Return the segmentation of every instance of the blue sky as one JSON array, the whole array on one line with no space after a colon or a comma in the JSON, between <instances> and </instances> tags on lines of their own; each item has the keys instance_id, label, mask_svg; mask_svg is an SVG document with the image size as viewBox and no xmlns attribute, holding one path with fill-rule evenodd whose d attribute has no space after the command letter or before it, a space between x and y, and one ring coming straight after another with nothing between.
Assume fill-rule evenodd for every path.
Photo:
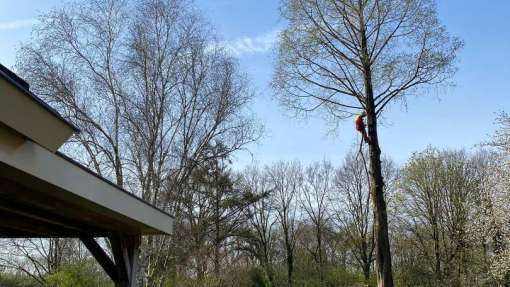
<instances>
[{"instance_id":1,"label":"blue sky","mask_svg":"<svg viewBox=\"0 0 510 287\"><path fill-rule=\"evenodd\" d=\"M459 70L454 79L456 86L409 99L406 108L398 104L391 107L386 114L379 133L383 152L393 158L399 163L404 163L412 152L422 150L428 145L444 148L471 148L488 138L495 128L494 123L496 112L505 110L510 112L510 94L507 86L510 82L510 1L502 0L481 1L467 0L438 0L439 17L450 33L464 39L465 45L459 56ZM285 112L272 98L272 93L268 85L271 78L276 31L284 25L278 16L278 0L197 0L196 4L215 27L218 34L239 58L242 68L248 75L258 95L251 109L266 126L266 134L258 144L250 146L253 157L259 163L264 164L279 160L301 159L306 162L326 158L338 163L357 140L352 121L348 120L342 123L336 133L327 135L329 128L318 116L303 121L286 116ZM21 41L29 41L31 28L37 15L62 2L51 0L0 0L0 62L10 67L14 64L16 49ZM236 156L236 165L247 165L252 159L247 153Z\"/></svg>"}]
</instances>

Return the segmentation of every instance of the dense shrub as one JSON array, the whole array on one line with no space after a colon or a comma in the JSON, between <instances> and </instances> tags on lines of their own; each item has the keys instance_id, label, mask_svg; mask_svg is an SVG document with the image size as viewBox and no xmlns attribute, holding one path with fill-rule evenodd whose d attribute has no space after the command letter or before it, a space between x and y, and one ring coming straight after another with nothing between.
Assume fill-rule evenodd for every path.
<instances>
[{"instance_id":1,"label":"dense shrub","mask_svg":"<svg viewBox=\"0 0 510 287\"><path fill-rule=\"evenodd\" d=\"M31 278L23 274L5 273L0 273L0 287L34 287L39 286L37 282Z\"/></svg>"},{"instance_id":2,"label":"dense shrub","mask_svg":"<svg viewBox=\"0 0 510 287\"><path fill-rule=\"evenodd\" d=\"M91 260L80 264L76 264L66 265L62 267L56 272L47 276L46 281L47 287L108 287L114 285L109 280L97 267Z\"/></svg>"}]
</instances>

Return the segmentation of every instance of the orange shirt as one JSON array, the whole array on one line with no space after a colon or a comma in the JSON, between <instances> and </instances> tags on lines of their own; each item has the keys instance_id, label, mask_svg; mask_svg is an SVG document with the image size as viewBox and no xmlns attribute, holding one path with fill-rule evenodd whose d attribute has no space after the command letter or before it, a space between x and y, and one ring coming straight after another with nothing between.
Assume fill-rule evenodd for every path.
<instances>
[{"instance_id":1,"label":"orange shirt","mask_svg":"<svg viewBox=\"0 0 510 287\"><path fill-rule=\"evenodd\" d=\"M364 125L363 117L360 115L358 115L355 120L355 122L356 130L360 132L364 132L365 128L365 123Z\"/></svg>"}]
</instances>

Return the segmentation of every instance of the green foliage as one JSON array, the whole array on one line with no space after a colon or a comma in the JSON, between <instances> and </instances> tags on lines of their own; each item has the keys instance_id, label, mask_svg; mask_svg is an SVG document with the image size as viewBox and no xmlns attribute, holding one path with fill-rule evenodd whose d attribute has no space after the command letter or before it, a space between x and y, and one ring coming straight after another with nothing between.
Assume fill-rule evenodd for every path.
<instances>
[{"instance_id":1,"label":"green foliage","mask_svg":"<svg viewBox=\"0 0 510 287\"><path fill-rule=\"evenodd\" d=\"M354 272L346 269L342 267L331 267L327 268L325 276L326 286L345 287L365 287L365 286L369 287L376 286L375 278L371 278L366 282L361 272Z\"/></svg>"},{"instance_id":2,"label":"green foliage","mask_svg":"<svg viewBox=\"0 0 510 287\"><path fill-rule=\"evenodd\" d=\"M424 268L423 264L415 264L417 265L408 266L399 270L401 272L396 272L395 277L395 284L398 286L413 286L428 287L437 286L436 278L433 273L429 271Z\"/></svg>"},{"instance_id":3,"label":"green foliage","mask_svg":"<svg viewBox=\"0 0 510 287\"><path fill-rule=\"evenodd\" d=\"M47 279L46 287L89 287L93 286L102 287L113 286L105 275L97 269L96 265L91 261L76 264L66 265L62 267L56 272L47 276L46 281Z\"/></svg>"},{"instance_id":4,"label":"green foliage","mask_svg":"<svg viewBox=\"0 0 510 287\"><path fill-rule=\"evenodd\" d=\"M0 273L0 287L33 287L40 286L36 281L26 275L22 274Z\"/></svg>"},{"instance_id":5,"label":"green foliage","mask_svg":"<svg viewBox=\"0 0 510 287\"><path fill-rule=\"evenodd\" d=\"M248 282L247 286L252 287L268 287L269 285L266 279L264 272L259 268L250 268L247 273L248 277Z\"/></svg>"},{"instance_id":6,"label":"green foliage","mask_svg":"<svg viewBox=\"0 0 510 287\"><path fill-rule=\"evenodd\" d=\"M191 278L183 276L178 276L176 277L171 279L167 279L163 285L165 287L213 287L220 286L219 284L219 280L216 278L207 276L203 278L199 279L195 278Z\"/></svg>"},{"instance_id":7,"label":"green foliage","mask_svg":"<svg viewBox=\"0 0 510 287\"><path fill-rule=\"evenodd\" d=\"M274 286L271 285L263 269L259 267L234 267L220 279L213 276L207 276L200 280L183 276L174 277L163 285L165 287L282 287L287 286L286 277L286 271L284 266L275 266L277 279ZM301 265L298 272L295 273L294 284L295 287L376 287L376 280L372 277L367 283L364 279L362 273L348 270L343 267L336 267L332 266L326 267L323 284L321 284L319 276L313 264L305 266Z\"/></svg>"},{"instance_id":8,"label":"green foliage","mask_svg":"<svg viewBox=\"0 0 510 287\"><path fill-rule=\"evenodd\" d=\"M295 282L295 286L300 287L365 287L369 287L376 286L375 278L371 278L368 282L365 281L361 272L350 271L342 267L330 267L326 268L324 276L324 282L322 285L318 274L308 274L301 272L296 274Z\"/></svg>"},{"instance_id":9,"label":"green foliage","mask_svg":"<svg viewBox=\"0 0 510 287\"><path fill-rule=\"evenodd\" d=\"M232 267L232 269L221 278L217 278L212 275L200 279L183 276L177 276L165 282L164 287L236 287L240 286L247 287L270 287L270 285L263 270L257 267Z\"/></svg>"},{"instance_id":10,"label":"green foliage","mask_svg":"<svg viewBox=\"0 0 510 287\"><path fill-rule=\"evenodd\" d=\"M376 286L374 278L371 278L368 282L364 279L363 272L348 267L354 267L329 263L325 263L323 274L323 281L322 283L318 265L311 254L305 250L297 250L296 255L296 263L294 277L294 286L299 287L369 287ZM277 268L280 274L277 276L281 278L286 278L286 268ZM277 286L286 286L286 282L283 280L279 280Z\"/></svg>"}]
</instances>

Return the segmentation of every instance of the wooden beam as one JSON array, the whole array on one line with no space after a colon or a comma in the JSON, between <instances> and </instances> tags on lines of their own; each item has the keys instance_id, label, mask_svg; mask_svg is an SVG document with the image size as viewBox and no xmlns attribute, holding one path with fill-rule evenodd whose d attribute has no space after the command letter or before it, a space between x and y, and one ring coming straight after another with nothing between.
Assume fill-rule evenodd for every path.
<instances>
[{"instance_id":1,"label":"wooden beam","mask_svg":"<svg viewBox=\"0 0 510 287\"><path fill-rule=\"evenodd\" d=\"M109 239L112 248L112 252L115 262L116 267L120 278L120 286L129 286L128 276L129 272L126 270L128 266L129 262L126 262L124 257L122 253L123 253L123 249L120 236L110 236Z\"/></svg>"},{"instance_id":2,"label":"wooden beam","mask_svg":"<svg viewBox=\"0 0 510 287\"><path fill-rule=\"evenodd\" d=\"M107 274L117 286L121 282L116 265L115 264L101 247L93 237L80 237L80 239L94 257L98 262Z\"/></svg>"},{"instance_id":3,"label":"wooden beam","mask_svg":"<svg viewBox=\"0 0 510 287\"><path fill-rule=\"evenodd\" d=\"M0 226L0 238L28 238L26 237L34 238L41 238L46 237L35 233L27 231L22 231L11 228Z\"/></svg>"},{"instance_id":4,"label":"wooden beam","mask_svg":"<svg viewBox=\"0 0 510 287\"><path fill-rule=\"evenodd\" d=\"M95 237L102 237L107 236L108 232L100 228L88 226L88 224L69 219L57 214L36 208L36 207L23 204L16 202L1 200L0 203L0 212L5 212L32 219L37 221L54 226L59 226L69 231L74 230L75 236L77 237L83 234ZM56 234L53 236L60 236L60 234Z\"/></svg>"},{"instance_id":5,"label":"wooden beam","mask_svg":"<svg viewBox=\"0 0 510 287\"><path fill-rule=\"evenodd\" d=\"M140 236L125 235L121 234L117 234L109 237L116 265L118 269L121 278L121 282L119 286L124 287L135 287L137 282L138 265L139 249L141 240Z\"/></svg>"},{"instance_id":6,"label":"wooden beam","mask_svg":"<svg viewBox=\"0 0 510 287\"><path fill-rule=\"evenodd\" d=\"M28 238L31 235L38 235L35 237L75 237L80 234L74 230L60 226L37 220L17 214L0 210L0 226L6 228L13 230L16 230L21 233L26 233Z\"/></svg>"},{"instance_id":7,"label":"wooden beam","mask_svg":"<svg viewBox=\"0 0 510 287\"><path fill-rule=\"evenodd\" d=\"M85 234L95 237L105 237L112 232L118 232L122 230L123 233L133 232L133 234L139 234L140 230L133 230L123 222L117 218L112 218L102 213L98 213L93 206L85 205L80 205L75 202L76 198L67 196L57 197L61 193L53 191L47 193L43 187L48 184L42 183L37 185L38 190L13 181L5 176L9 176L0 167L0 205L9 208L17 206L21 206L31 213L32 210L40 212L36 216L54 219L64 224L81 226L79 228L84 228L91 229L95 232ZM19 210L23 208L15 208ZM108 233L104 232L108 229Z\"/></svg>"},{"instance_id":8,"label":"wooden beam","mask_svg":"<svg viewBox=\"0 0 510 287\"><path fill-rule=\"evenodd\" d=\"M136 287L137 285L137 277L139 269L139 258L140 254L141 236L131 236L129 242L129 248L128 246L130 261L131 259L131 270L130 279L131 285L128 287Z\"/></svg>"}]
</instances>

